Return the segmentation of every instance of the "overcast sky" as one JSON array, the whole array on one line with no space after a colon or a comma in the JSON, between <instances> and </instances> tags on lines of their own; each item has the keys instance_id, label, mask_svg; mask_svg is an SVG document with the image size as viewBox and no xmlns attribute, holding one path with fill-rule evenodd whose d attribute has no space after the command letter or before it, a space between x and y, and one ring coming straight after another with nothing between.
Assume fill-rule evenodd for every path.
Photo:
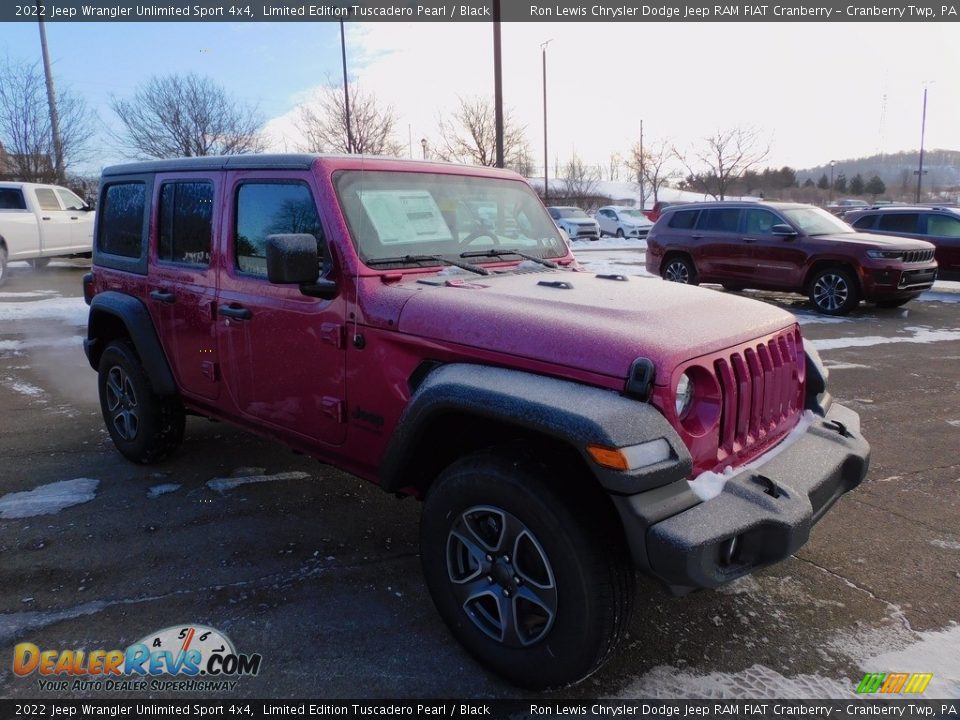
<instances>
[{"instance_id":1,"label":"overcast sky","mask_svg":"<svg viewBox=\"0 0 960 720\"><path fill-rule=\"evenodd\" d=\"M624 152L637 138L642 117L647 143L663 139L687 148L715 129L754 125L771 144L770 164L803 167L875 153L918 148L923 84L929 83L927 147L960 149L960 48L953 23L623 23L520 23L503 25L504 99L526 131L537 165L543 162L541 43L548 39L548 85L550 161L567 159L574 152L592 163L605 163L612 152ZM340 83L339 31L337 23L210 24L186 23L75 24L53 23L47 26L57 81L83 95L106 127L115 122L108 104L111 96L126 96L151 75L190 70L211 76L243 100L259 105L277 147L295 148L297 132L293 107L329 78ZM457 96L493 95L491 25L479 23L448 24L348 23L350 79L398 111L400 142L413 141L413 155L420 156L420 137L435 138L438 113L455 108ZM39 58L38 30L31 24L9 23L0 27L0 51L19 59ZM119 158L105 137L90 169Z\"/></svg>"}]
</instances>

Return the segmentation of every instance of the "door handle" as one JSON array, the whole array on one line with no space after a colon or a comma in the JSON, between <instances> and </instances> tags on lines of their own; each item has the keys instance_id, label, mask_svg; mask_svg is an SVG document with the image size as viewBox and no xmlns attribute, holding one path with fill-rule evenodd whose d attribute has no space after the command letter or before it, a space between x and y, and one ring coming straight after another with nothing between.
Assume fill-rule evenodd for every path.
<instances>
[{"instance_id":1,"label":"door handle","mask_svg":"<svg viewBox=\"0 0 960 720\"><path fill-rule=\"evenodd\" d=\"M745 243L750 244L752 244L756 242L757 241L753 238L747 237L743 237L739 238Z\"/></svg>"},{"instance_id":2,"label":"door handle","mask_svg":"<svg viewBox=\"0 0 960 720\"><path fill-rule=\"evenodd\" d=\"M252 314L250 310L241 306L234 305L230 306L221 306L217 309L219 315L240 320L247 320L251 318Z\"/></svg>"},{"instance_id":3,"label":"door handle","mask_svg":"<svg viewBox=\"0 0 960 720\"><path fill-rule=\"evenodd\" d=\"M77 220L79 219L78 216L71 216L70 219L73 220Z\"/></svg>"},{"instance_id":4,"label":"door handle","mask_svg":"<svg viewBox=\"0 0 960 720\"><path fill-rule=\"evenodd\" d=\"M160 302L171 304L175 302L176 298L175 294L164 290L157 289L150 292L149 295L153 299Z\"/></svg>"},{"instance_id":5,"label":"door handle","mask_svg":"<svg viewBox=\"0 0 960 720\"><path fill-rule=\"evenodd\" d=\"M703 235L701 234L693 234L690 236L692 239L696 239L698 240L703 238Z\"/></svg>"},{"instance_id":6,"label":"door handle","mask_svg":"<svg viewBox=\"0 0 960 720\"><path fill-rule=\"evenodd\" d=\"M51 220L51 217L49 216L43 216L42 215L41 220L47 221Z\"/></svg>"}]
</instances>

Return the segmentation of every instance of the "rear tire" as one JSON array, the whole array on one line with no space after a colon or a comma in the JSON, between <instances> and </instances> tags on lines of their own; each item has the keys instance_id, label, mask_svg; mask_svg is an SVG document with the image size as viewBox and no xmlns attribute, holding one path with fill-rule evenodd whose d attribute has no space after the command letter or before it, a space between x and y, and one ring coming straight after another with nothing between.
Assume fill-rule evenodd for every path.
<instances>
[{"instance_id":1,"label":"rear tire","mask_svg":"<svg viewBox=\"0 0 960 720\"><path fill-rule=\"evenodd\" d=\"M808 296L815 309L822 314L838 316L847 314L859 304L859 291L856 281L848 270L838 267L828 267L820 270L811 278L808 289Z\"/></svg>"},{"instance_id":2,"label":"rear tire","mask_svg":"<svg viewBox=\"0 0 960 720\"><path fill-rule=\"evenodd\" d=\"M113 341L104 351L100 359L98 385L102 414L109 433L118 451L131 461L143 464L150 464L165 458L182 442L185 426L185 414L178 398L161 396L155 393L132 345L125 341Z\"/></svg>"},{"instance_id":3,"label":"rear tire","mask_svg":"<svg viewBox=\"0 0 960 720\"><path fill-rule=\"evenodd\" d=\"M530 457L495 450L477 453L459 460L443 471L427 495L421 520L420 549L425 580L437 610L456 639L484 666L519 686L530 689L558 687L583 679L605 663L627 629L634 592L634 571L617 518L603 496L580 477L566 477Z\"/></svg>"},{"instance_id":4,"label":"rear tire","mask_svg":"<svg viewBox=\"0 0 960 720\"><path fill-rule=\"evenodd\" d=\"M688 257L680 255L674 255L667 258L664 262L661 270L663 279L671 282L675 282L683 284L698 285L699 281L695 267L692 261Z\"/></svg>"}]
</instances>

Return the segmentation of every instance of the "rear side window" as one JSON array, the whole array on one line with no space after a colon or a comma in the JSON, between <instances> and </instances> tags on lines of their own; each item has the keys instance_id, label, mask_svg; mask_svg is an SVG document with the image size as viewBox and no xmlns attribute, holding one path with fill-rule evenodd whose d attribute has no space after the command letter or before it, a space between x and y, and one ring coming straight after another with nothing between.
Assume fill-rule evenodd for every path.
<instances>
[{"instance_id":1,"label":"rear side window","mask_svg":"<svg viewBox=\"0 0 960 720\"><path fill-rule=\"evenodd\" d=\"M956 218L944 215L929 215L927 221L927 234L932 236L947 237L960 237L960 218Z\"/></svg>"},{"instance_id":2,"label":"rear side window","mask_svg":"<svg viewBox=\"0 0 960 720\"><path fill-rule=\"evenodd\" d=\"M918 227L919 213L893 213L880 216L877 229L894 232L917 233Z\"/></svg>"},{"instance_id":3,"label":"rear side window","mask_svg":"<svg viewBox=\"0 0 960 720\"><path fill-rule=\"evenodd\" d=\"M25 210L26 206L22 191L15 188L0 188L0 211L5 210Z\"/></svg>"},{"instance_id":4,"label":"rear side window","mask_svg":"<svg viewBox=\"0 0 960 720\"><path fill-rule=\"evenodd\" d=\"M144 218L146 194L144 182L114 184L107 187L103 194L103 199L99 212L99 221L98 249L105 253L132 258L140 257L143 244Z\"/></svg>"},{"instance_id":5,"label":"rear side window","mask_svg":"<svg viewBox=\"0 0 960 720\"><path fill-rule=\"evenodd\" d=\"M158 256L160 260L193 265L209 265L211 244L213 207L213 185L210 181L197 182L173 182L164 184L160 190Z\"/></svg>"},{"instance_id":6,"label":"rear side window","mask_svg":"<svg viewBox=\"0 0 960 720\"><path fill-rule=\"evenodd\" d=\"M711 209L702 211L697 227L699 230L736 233L739 225L740 210L736 208L726 208L722 209Z\"/></svg>"},{"instance_id":7,"label":"rear side window","mask_svg":"<svg viewBox=\"0 0 960 720\"><path fill-rule=\"evenodd\" d=\"M875 214L869 214L859 218L854 222L852 223L854 228L861 229L868 229L873 228L877 215Z\"/></svg>"},{"instance_id":8,"label":"rear side window","mask_svg":"<svg viewBox=\"0 0 960 720\"><path fill-rule=\"evenodd\" d=\"M245 273L266 277L266 237L273 234L305 233L314 235L317 239L321 265L326 256L324 236L314 200L308 186L300 182L280 183L263 183L252 182L242 184L237 191L234 248L237 269Z\"/></svg>"},{"instance_id":9,"label":"rear side window","mask_svg":"<svg viewBox=\"0 0 960 720\"><path fill-rule=\"evenodd\" d=\"M676 229L689 229L693 228L696 222L699 211L695 210L684 210L673 213L668 222L668 227Z\"/></svg>"},{"instance_id":10,"label":"rear side window","mask_svg":"<svg viewBox=\"0 0 960 720\"><path fill-rule=\"evenodd\" d=\"M61 207L53 190L44 188L37 188L35 192L38 203L41 210L60 211Z\"/></svg>"}]
</instances>

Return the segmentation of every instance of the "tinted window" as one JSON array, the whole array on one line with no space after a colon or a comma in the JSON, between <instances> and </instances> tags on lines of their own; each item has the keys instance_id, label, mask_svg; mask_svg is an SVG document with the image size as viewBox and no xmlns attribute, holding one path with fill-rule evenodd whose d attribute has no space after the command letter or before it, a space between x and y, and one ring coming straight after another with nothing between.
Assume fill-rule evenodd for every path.
<instances>
[{"instance_id":1,"label":"tinted window","mask_svg":"<svg viewBox=\"0 0 960 720\"><path fill-rule=\"evenodd\" d=\"M561 215L560 211L554 208L549 208L548 211L552 218L557 219L558 219L562 216Z\"/></svg>"},{"instance_id":2,"label":"tinted window","mask_svg":"<svg viewBox=\"0 0 960 720\"><path fill-rule=\"evenodd\" d=\"M146 193L144 184L139 182L109 185L105 190L99 213L99 224L98 247L103 252L126 257L140 257L143 241L144 218Z\"/></svg>"},{"instance_id":3,"label":"tinted window","mask_svg":"<svg viewBox=\"0 0 960 720\"><path fill-rule=\"evenodd\" d=\"M699 211L695 210L686 210L673 213L668 222L669 228L682 229L690 229L694 227Z\"/></svg>"},{"instance_id":4,"label":"tinted window","mask_svg":"<svg viewBox=\"0 0 960 720\"><path fill-rule=\"evenodd\" d=\"M55 191L63 206L67 210L83 210L86 204L76 195L70 191L62 188L57 188Z\"/></svg>"},{"instance_id":5,"label":"tinted window","mask_svg":"<svg viewBox=\"0 0 960 720\"><path fill-rule=\"evenodd\" d=\"M771 228L777 224L783 224L782 220L772 212L762 209L749 209L744 211L745 219L745 233L752 235L772 235Z\"/></svg>"},{"instance_id":6,"label":"tinted window","mask_svg":"<svg viewBox=\"0 0 960 720\"><path fill-rule=\"evenodd\" d=\"M739 223L740 210L735 208L727 208L723 209L712 209L702 211L700 219L697 225L697 229L709 231L726 232L737 232Z\"/></svg>"},{"instance_id":7,"label":"tinted window","mask_svg":"<svg viewBox=\"0 0 960 720\"><path fill-rule=\"evenodd\" d=\"M960 219L944 215L929 215L927 222L927 235L945 237L960 237Z\"/></svg>"},{"instance_id":8,"label":"tinted window","mask_svg":"<svg viewBox=\"0 0 960 720\"><path fill-rule=\"evenodd\" d=\"M213 185L209 182L177 182L164 184L161 190L159 206L159 223L158 256L160 260L191 264L208 265L210 261L212 212L213 206Z\"/></svg>"},{"instance_id":9,"label":"tinted window","mask_svg":"<svg viewBox=\"0 0 960 720\"><path fill-rule=\"evenodd\" d=\"M881 215L878 225L878 229L886 231L910 233L916 233L918 224L919 213L893 213Z\"/></svg>"},{"instance_id":10,"label":"tinted window","mask_svg":"<svg viewBox=\"0 0 960 720\"><path fill-rule=\"evenodd\" d=\"M868 229L873 227L877 216L876 214L868 214L858 219L852 223L855 228L860 229Z\"/></svg>"},{"instance_id":11,"label":"tinted window","mask_svg":"<svg viewBox=\"0 0 960 720\"><path fill-rule=\"evenodd\" d=\"M322 264L325 255L325 245L322 229L311 192L304 183L245 183L237 190L235 236L235 251L236 266L243 272L266 277L266 237L273 234L298 233L313 234L317 239Z\"/></svg>"},{"instance_id":12,"label":"tinted window","mask_svg":"<svg viewBox=\"0 0 960 720\"><path fill-rule=\"evenodd\" d=\"M21 190L12 188L0 188L0 210L22 210L26 209L25 201Z\"/></svg>"},{"instance_id":13,"label":"tinted window","mask_svg":"<svg viewBox=\"0 0 960 720\"><path fill-rule=\"evenodd\" d=\"M35 193L40 209L45 210L57 211L62 210L53 190L44 188L42 189L36 189Z\"/></svg>"}]
</instances>

